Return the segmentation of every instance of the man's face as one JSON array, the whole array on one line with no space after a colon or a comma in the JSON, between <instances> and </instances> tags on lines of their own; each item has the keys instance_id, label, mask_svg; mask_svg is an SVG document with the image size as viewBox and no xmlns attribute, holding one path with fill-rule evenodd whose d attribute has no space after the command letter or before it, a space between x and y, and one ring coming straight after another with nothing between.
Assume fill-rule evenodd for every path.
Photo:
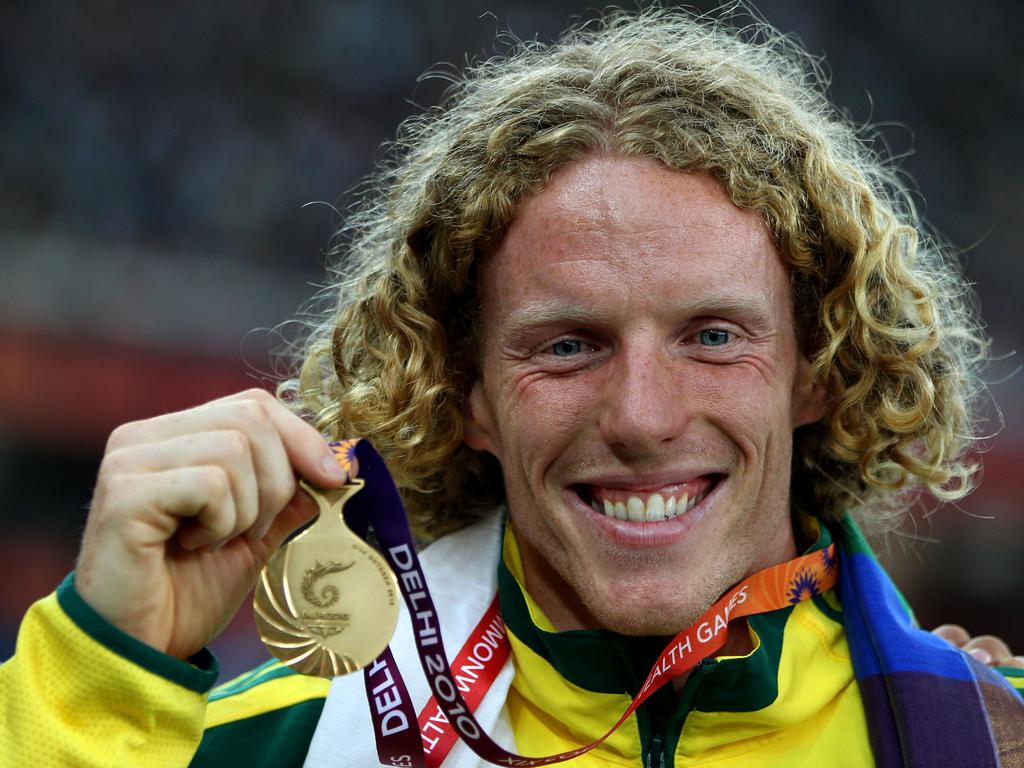
<instances>
[{"instance_id":1,"label":"man's face","mask_svg":"<svg viewBox=\"0 0 1024 768\"><path fill-rule=\"evenodd\" d=\"M511 520L522 551L528 589L558 628L603 627L629 634L672 634L693 621L726 589L745 576L796 554L789 512L790 464L793 428L821 417L820 398L801 381L805 368L796 343L786 268L757 213L736 208L711 177L673 171L653 160L596 155L559 170L543 192L525 201L500 245L483 263L480 288L482 306L481 375L469 397L466 443L496 455L503 469Z\"/></svg>"}]
</instances>

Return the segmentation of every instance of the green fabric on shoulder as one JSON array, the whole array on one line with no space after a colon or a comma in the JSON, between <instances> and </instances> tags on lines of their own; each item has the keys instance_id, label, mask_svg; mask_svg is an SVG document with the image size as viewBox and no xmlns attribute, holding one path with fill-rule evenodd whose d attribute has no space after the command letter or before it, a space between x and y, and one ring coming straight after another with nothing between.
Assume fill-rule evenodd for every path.
<instances>
[{"instance_id":1,"label":"green fabric on shoulder","mask_svg":"<svg viewBox=\"0 0 1024 768\"><path fill-rule=\"evenodd\" d=\"M299 766L303 764L330 687L330 681L322 678L300 675L276 660L270 660L255 669L221 685L210 694L204 735L191 766L202 766L260 768Z\"/></svg>"},{"instance_id":2,"label":"green fabric on shoulder","mask_svg":"<svg viewBox=\"0 0 1024 768\"><path fill-rule=\"evenodd\" d=\"M253 717L228 723L208 729L190 766L197 768L302 768L324 704L324 698L307 701Z\"/></svg>"}]
</instances>

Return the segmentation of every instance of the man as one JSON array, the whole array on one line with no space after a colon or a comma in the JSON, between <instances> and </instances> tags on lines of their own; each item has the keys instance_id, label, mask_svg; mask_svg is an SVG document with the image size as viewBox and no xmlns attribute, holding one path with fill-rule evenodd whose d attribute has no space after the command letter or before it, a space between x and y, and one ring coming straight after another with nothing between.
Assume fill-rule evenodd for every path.
<instances>
[{"instance_id":1,"label":"man","mask_svg":"<svg viewBox=\"0 0 1024 768\"><path fill-rule=\"evenodd\" d=\"M328 684L270 664L206 697L217 671L204 647L234 613L272 552L316 510L295 477L332 489L347 479L321 437L368 436L386 459L418 536L433 539L423 558L451 657L463 645L496 590L512 653L476 710L481 725L519 754L548 756L601 738L632 700L664 645L737 583L804 553L838 553L839 586L822 594L802 589L787 606L733 622L723 649L651 696L613 735L573 765L783 765L1022 764L1024 707L1004 679L912 627L848 514L877 527L896 520L915 489L957 499L971 487L972 400L985 350L956 269L920 231L905 193L806 79L807 61L780 39L752 45L722 29L671 14L612 17L600 27L478 67L442 113L406 125L397 154L350 225L337 310L312 332L301 373L280 390L285 404L254 391L117 429L108 441L75 575L27 616L16 655L1 676L7 762L50 765L373 765L377 759L362 681L353 675ZM418 709L428 700L404 618L391 645ZM477 765L478 758L458 744L443 765ZM434 748L428 710L422 742Z\"/></svg>"}]
</instances>

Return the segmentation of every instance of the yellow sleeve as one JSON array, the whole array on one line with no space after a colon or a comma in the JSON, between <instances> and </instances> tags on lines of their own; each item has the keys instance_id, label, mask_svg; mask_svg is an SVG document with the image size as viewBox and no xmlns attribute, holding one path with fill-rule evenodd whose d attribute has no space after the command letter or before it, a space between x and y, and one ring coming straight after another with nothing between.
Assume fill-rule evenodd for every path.
<instances>
[{"instance_id":1,"label":"yellow sleeve","mask_svg":"<svg viewBox=\"0 0 1024 768\"><path fill-rule=\"evenodd\" d=\"M10 768L46 766L142 766L164 768L188 766L203 736L208 691L217 678L216 660L206 650L187 663L165 655L118 631L99 616L75 593L71 575L55 593L31 606L21 626L14 656L0 665L0 765Z\"/></svg>"}]
</instances>

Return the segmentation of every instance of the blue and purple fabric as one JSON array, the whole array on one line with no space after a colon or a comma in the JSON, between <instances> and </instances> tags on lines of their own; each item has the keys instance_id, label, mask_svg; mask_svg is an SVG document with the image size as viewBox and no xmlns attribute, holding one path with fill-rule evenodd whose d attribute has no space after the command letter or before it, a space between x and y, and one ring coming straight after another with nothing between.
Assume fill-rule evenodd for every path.
<instances>
[{"instance_id":1,"label":"blue and purple fabric","mask_svg":"<svg viewBox=\"0 0 1024 768\"><path fill-rule=\"evenodd\" d=\"M842 524L839 589L850 650L865 709L873 751L880 768L904 766L1024 767L1024 700L1002 675L952 647L941 639L916 627L908 608L877 561L856 525L848 517Z\"/></svg>"}]
</instances>

